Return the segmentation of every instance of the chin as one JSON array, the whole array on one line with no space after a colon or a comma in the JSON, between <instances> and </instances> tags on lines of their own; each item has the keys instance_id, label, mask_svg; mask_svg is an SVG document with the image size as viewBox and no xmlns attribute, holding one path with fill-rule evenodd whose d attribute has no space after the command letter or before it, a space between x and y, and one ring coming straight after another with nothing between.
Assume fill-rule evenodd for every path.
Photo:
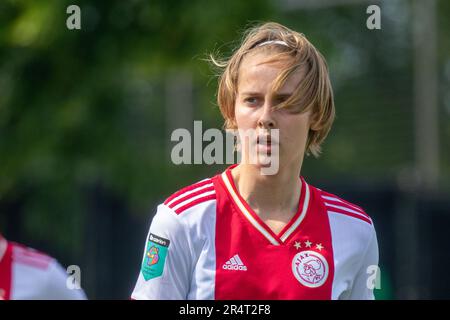
<instances>
[{"instance_id":1,"label":"chin","mask_svg":"<svg viewBox=\"0 0 450 320\"><path fill-rule=\"evenodd\" d=\"M268 155L259 155L258 158L256 165L260 170L262 175L274 175L278 174L280 166L279 159L279 158L273 159L275 158Z\"/></svg>"}]
</instances>

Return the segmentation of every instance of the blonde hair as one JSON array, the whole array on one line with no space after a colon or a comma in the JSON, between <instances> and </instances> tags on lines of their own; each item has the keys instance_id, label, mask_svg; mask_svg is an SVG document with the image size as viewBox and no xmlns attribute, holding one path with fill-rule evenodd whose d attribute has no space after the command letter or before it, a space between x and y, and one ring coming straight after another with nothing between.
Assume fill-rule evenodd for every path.
<instances>
[{"instance_id":1,"label":"blonde hair","mask_svg":"<svg viewBox=\"0 0 450 320\"><path fill-rule=\"evenodd\" d=\"M321 149L320 145L325 139L331 127L335 117L335 111L332 88L328 73L328 68L325 60L318 50L303 35L277 23L269 22L248 29L244 34L242 42L229 59L219 60L210 55L210 61L220 69L217 102L225 120L224 127L228 129L236 129L234 110L238 87L239 68L245 56L250 53L263 52L271 55L267 62L286 61L285 66L275 81L272 89L276 91L281 88L290 75L300 70L304 72L304 76L291 96L275 108L282 108L287 107L297 113L304 112L311 110L311 128L309 133L305 150L307 154L312 153L315 157L319 156Z\"/></svg>"}]
</instances>

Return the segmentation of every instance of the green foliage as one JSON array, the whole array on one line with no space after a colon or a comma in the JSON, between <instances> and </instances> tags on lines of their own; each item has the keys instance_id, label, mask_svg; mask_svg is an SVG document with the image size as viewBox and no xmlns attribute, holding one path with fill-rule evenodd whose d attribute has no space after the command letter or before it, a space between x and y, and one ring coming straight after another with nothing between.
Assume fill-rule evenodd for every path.
<instances>
[{"instance_id":1,"label":"green foliage","mask_svg":"<svg viewBox=\"0 0 450 320\"><path fill-rule=\"evenodd\" d=\"M167 149L170 141L166 128L165 87L168 70L192 72L201 92L208 91L210 98L214 96L212 85L204 90L209 79L209 67L201 59L216 46L235 38L238 30L251 20L270 17L271 7L263 1L229 1L225 7L221 2L199 1L78 1L82 14L82 30L70 30L66 29L66 7L73 2L54 0L50 1L2 1L0 7L0 198L22 197L25 226L27 232L37 239L53 241L62 249L80 250L83 224L90 209L86 197L86 191L100 185L126 203L132 212L148 215L148 209L181 185L201 176L199 168L175 168L167 162L170 155ZM214 109L209 101L197 108ZM218 118L218 113L210 113L210 118Z\"/></svg>"}]
</instances>

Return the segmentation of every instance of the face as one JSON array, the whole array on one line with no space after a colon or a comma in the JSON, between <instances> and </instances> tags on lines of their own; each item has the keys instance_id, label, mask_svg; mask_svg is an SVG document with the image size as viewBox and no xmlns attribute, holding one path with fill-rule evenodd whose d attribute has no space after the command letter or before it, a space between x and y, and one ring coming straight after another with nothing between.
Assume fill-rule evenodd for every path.
<instances>
[{"instance_id":1,"label":"face","mask_svg":"<svg viewBox=\"0 0 450 320\"><path fill-rule=\"evenodd\" d=\"M272 92L272 86L275 80L282 70L283 62L271 63L265 63L268 54L260 53L255 53L244 58L240 66L238 88L235 105L235 119L238 129L246 131L252 128L258 137L267 136L271 129L279 129L278 141L260 141L261 139L255 141L258 159L262 159L261 154L270 156L271 152L278 149L279 153L279 164L280 170L284 168L296 168L300 169L304 155L307 138L310 127L310 112L300 113L293 113L289 108L273 109L276 105L286 100L293 94L296 87L302 79L302 72L300 71L291 75L280 89L276 92ZM242 145L242 160L247 159L247 150L254 150L251 142L247 143L240 133ZM266 158L264 161L257 161L256 165L267 162Z\"/></svg>"}]
</instances>

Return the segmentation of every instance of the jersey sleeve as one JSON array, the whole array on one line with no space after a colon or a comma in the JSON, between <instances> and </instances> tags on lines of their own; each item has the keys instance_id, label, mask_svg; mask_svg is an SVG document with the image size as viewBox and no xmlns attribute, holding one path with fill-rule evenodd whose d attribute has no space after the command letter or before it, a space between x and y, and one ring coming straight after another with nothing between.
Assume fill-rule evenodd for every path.
<instances>
[{"instance_id":1,"label":"jersey sleeve","mask_svg":"<svg viewBox=\"0 0 450 320\"><path fill-rule=\"evenodd\" d=\"M158 206L157 212L152 221L145 243L145 247L140 270L136 284L131 296L132 299L182 300L187 298L191 281L192 269L192 253L187 229L177 214L163 204Z\"/></svg>"},{"instance_id":2,"label":"jersey sleeve","mask_svg":"<svg viewBox=\"0 0 450 320\"><path fill-rule=\"evenodd\" d=\"M84 292L81 288L70 288L67 283L68 281L68 275L63 267L59 264L57 260L53 259L50 263L47 271L46 272L47 274L44 288L42 294L38 299L49 300L85 300L86 296Z\"/></svg>"},{"instance_id":3,"label":"jersey sleeve","mask_svg":"<svg viewBox=\"0 0 450 320\"><path fill-rule=\"evenodd\" d=\"M374 228L372 235L362 260L361 266L356 276L348 299L357 300L373 300L375 299L373 291L377 284L380 276L379 271L378 265L379 255L377 237Z\"/></svg>"}]
</instances>

